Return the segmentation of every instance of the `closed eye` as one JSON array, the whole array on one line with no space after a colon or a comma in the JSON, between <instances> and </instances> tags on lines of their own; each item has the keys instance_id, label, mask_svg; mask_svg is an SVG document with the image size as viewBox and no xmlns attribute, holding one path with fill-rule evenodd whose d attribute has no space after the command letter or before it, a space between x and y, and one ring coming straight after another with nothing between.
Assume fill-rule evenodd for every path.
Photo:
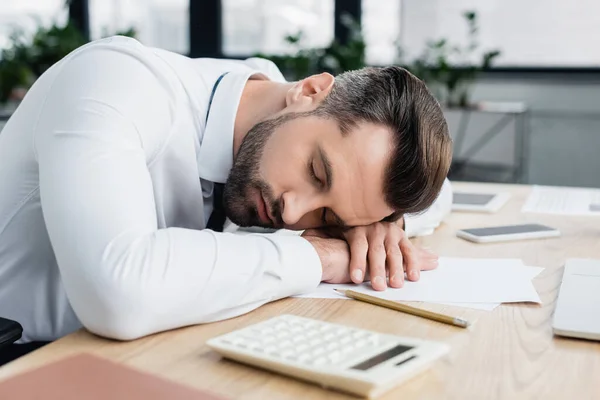
<instances>
[{"instance_id":1,"label":"closed eye","mask_svg":"<svg viewBox=\"0 0 600 400\"><path fill-rule=\"evenodd\" d=\"M324 187L324 182L320 179L319 178L316 173L316 169L314 165L314 161L311 161L310 165L309 166L309 173L313 181L320 189Z\"/></svg>"}]
</instances>

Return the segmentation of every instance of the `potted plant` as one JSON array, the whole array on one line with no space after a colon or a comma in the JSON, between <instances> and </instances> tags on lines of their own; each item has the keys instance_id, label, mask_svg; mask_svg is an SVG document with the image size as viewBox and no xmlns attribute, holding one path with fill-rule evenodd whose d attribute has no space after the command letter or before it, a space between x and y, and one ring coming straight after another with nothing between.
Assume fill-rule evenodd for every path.
<instances>
[{"instance_id":1,"label":"potted plant","mask_svg":"<svg viewBox=\"0 0 600 400\"><path fill-rule=\"evenodd\" d=\"M472 84L479 72L490 67L496 57L500 56L500 51L495 49L484 52L478 63L473 63L479 48L478 35L479 28L476 11L467 11L462 14L468 26L467 46L454 45L446 38L429 41L423 53L408 67L411 71L425 81L441 103L450 108L455 107L468 108Z\"/></svg>"},{"instance_id":2,"label":"potted plant","mask_svg":"<svg viewBox=\"0 0 600 400\"><path fill-rule=\"evenodd\" d=\"M359 23L349 15L342 15L342 22L347 28L349 32L349 40L344 45L334 40L326 48L307 48L303 44L303 31L287 36L283 39L294 49L290 55L272 55L258 54L256 56L272 60L289 80L299 80L313 74L325 71L335 75L345 71L359 69L365 66L365 54L366 46Z\"/></svg>"},{"instance_id":3,"label":"potted plant","mask_svg":"<svg viewBox=\"0 0 600 400\"><path fill-rule=\"evenodd\" d=\"M8 99L22 97L19 93L26 91L41 74L72 51L81 46L87 42L81 33L70 21L63 25L54 24L48 28L39 24L37 30L32 36L27 34L20 28L15 29L10 36L10 45L1 51L0 58L0 104L4 104ZM134 36L136 32L132 29L116 34Z\"/></svg>"}]
</instances>

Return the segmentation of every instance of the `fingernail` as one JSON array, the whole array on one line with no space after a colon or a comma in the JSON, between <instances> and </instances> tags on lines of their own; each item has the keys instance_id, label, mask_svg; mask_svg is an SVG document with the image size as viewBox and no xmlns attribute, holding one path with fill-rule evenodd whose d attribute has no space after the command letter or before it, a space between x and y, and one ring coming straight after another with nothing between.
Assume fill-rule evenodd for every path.
<instances>
[{"instance_id":1,"label":"fingernail","mask_svg":"<svg viewBox=\"0 0 600 400\"><path fill-rule=\"evenodd\" d=\"M419 278L419 272L417 271L411 271L409 274L409 275L412 281L413 280L418 280Z\"/></svg>"},{"instance_id":2,"label":"fingernail","mask_svg":"<svg viewBox=\"0 0 600 400\"><path fill-rule=\"evenodd\" d=\"M353 281L357 282L361 282L363 278L363 273L360 269L356 269L356 270L352 272L352 275Z\"/></svg>"},{"instance_id":3,"label":"fingernail","mask_svg":"<svg viewBox=\"0 0 600 400\"><path fill-rule=\"evenodd\" d=\"M380 285L385 286L385 282L383 278L381 276L377 276L376 278L375 276L373 283L377 285Z\"/></svg>"}]
</instances>

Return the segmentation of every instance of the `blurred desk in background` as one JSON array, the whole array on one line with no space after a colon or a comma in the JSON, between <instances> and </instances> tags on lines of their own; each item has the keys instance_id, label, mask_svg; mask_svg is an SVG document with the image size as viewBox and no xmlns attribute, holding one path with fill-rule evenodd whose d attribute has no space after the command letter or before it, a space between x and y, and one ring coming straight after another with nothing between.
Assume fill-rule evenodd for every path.
<instances>
[{"instance_id":1,"label":"blurred desk in background","mask_svg":"<svg viewBox=\"0 0 600 400\"><path fill-rule=\"evenodd\" d=\"M453 132L454 142L454 158L449 176L451 180L466 181L510 183L527 183L527 160L529 156L530 135L529 118L529 110L526 104L522 102L480 102L467 107L455 108L447 108L446 110L460 113L459 125L457 131ZM514 125L514 142L513 165L498 165L491 163L473 161L474 156L509 126ZM475 113L499 114L500 118L488 128L471 143L469 147L465 148L465 141L471 117Z\"/></svg>"}]
</instances>

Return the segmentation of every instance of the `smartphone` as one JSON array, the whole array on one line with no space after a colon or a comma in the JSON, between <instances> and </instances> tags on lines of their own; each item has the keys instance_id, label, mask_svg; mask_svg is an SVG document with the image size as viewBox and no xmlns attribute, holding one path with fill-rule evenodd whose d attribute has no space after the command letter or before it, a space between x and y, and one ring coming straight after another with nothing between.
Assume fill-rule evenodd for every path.
<instances>
[{"instance_id":1,"label":"smartphone","mask_svg":"<svg viewBox=\"0 0 600 400\"><path fill-rule=\"evenodd\" d=\"M3 318L0 317L0 349L5 346L11 344L20 339L22 335L23 329L21 325L15 321Z\"/></svg>"},{"instance_id":2,"label":"smartphone","mask_svg":"<svg viewBox=\"0 0 600 400\"><path fill-rule=\"evenodd\" d=\"M464 192L455 192L453 195L452 211L486 212L490 213L498 211L503 206L504 206L510 197L510 193L486 193Z\"/></svg>"},{"instance_id":3,"label":"smartphone","mask_svg":"<svg viewBox=\"0 0 600 400\"><path fill-rule=\"evenodd\" d=\"M554 228L538 224L525 224L521 225L513 225L479 228L459 230L456 236L477 243L485 243L511 241L555 237L560 236L560 231Z\"/></svg>"}]
</instances>

